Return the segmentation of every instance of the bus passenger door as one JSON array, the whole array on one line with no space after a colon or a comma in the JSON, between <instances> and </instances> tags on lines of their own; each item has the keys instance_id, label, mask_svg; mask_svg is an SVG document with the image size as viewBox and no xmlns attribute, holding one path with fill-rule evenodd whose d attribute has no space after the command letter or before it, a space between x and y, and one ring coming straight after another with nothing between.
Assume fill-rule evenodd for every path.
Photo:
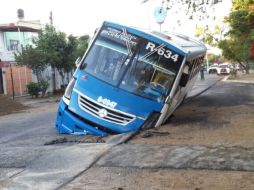
<instances>
[{"instance_id":1,"label":"bus passenger door","mask_svg":"<svg viewBox=\"0 0 254 190\"><path fill-rule=\"evenodd\" d=\"M156 125L156 127L161 125L161 124L165 123L170 116L171 115L172 115L176 108L181 104L184 99L186 95L186 90L187 92L188 85L187 85L184 87L179 85L179 81L175 93L171 99L171 101L165 104L161 112L161 116L158 121ZM189 67L186 65L182 73L189 74Z\"/></svg>"}]
</instances>

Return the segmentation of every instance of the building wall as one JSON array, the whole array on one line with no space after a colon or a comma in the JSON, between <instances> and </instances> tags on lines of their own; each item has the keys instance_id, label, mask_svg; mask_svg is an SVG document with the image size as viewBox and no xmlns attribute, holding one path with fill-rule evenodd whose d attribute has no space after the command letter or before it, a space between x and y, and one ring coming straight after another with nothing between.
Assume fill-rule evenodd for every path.
<instances>
[{"instance_id":1,"label":"building wall","mask_svg":"<svg viewBox=\"0 0 254 190\"><path fill-rule=\"evenodd\" d=\"M14 91L14 95L17 96L27 94L27 90L26 85L31 82L32 82L32 71L28 68L25 66L20 66L12 65L13 81ZM5 94L10 95L12 95L12 85L11 74L11 70L10 66L8 66L4 68L4 71L3 76L5 80L5 86L6 90Z\"/></svg>"},{"instance_id":2,"label":"building wall","mask_svg":"<svg viewBox=\"0 0 254 190\"><path fill-rule=\"evenodd\" d=\"M0 32L0 50L4 49L4 36L3 32Z\"/></svg>"}]
</instances>

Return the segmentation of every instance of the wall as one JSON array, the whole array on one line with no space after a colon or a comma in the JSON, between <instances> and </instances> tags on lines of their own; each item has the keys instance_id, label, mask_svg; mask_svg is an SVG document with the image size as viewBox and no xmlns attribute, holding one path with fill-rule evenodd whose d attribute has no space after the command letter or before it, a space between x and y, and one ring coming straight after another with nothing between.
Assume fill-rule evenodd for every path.
<instances>
[{"instance_id":1,"label":"wall","mask_svg":"<svg viewBox=\"0 0 254 190\"><path fill-rule=\"evenodd\" d=\"M4 49L4 37L3 32L0 32L0 50Z\"/></svg>"},{"instance_id":2,"label":"wall","mask_svg":"<svg viewBox=\"0 0 254 190\"><path fill-rule=\"evenodd\" d=\"M12 68L13 77L14 91L14 95L17 96L27 94L27 90L26 85L30 82L32 82L32 71L28 68L24 66L20 67L20 66L13 65ZM5 79L6 86L6 90L5 94L10 95L12 95L12 86L11 75L11 71L10 66L8 66L4 68L5 72L4 70L3 76Z\"/></svg>"}]
</instances>

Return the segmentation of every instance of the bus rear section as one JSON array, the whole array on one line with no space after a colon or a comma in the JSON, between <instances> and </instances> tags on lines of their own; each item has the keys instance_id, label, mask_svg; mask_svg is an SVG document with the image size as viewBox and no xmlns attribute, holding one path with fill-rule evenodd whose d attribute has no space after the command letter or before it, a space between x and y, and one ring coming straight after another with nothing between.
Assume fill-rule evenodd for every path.
<instances>
[{"instance_id":1,"label":"bus rear section","mask_svg":"<svg viewBox=\"0 0 254 190\"><path fill-rule=\"evenodd\" d=\"M175 84L180 73L186 56L185 52L159 37L136 29L109 22L105 22L97 33L75 72L73 78L67 87L64 95L59 104L56 123L56 128L60 133L75 134L89 134L101 136L105 136L112 134L126 133L156 126L166 104L172 89Z\"/></svg>"}]
</instances>

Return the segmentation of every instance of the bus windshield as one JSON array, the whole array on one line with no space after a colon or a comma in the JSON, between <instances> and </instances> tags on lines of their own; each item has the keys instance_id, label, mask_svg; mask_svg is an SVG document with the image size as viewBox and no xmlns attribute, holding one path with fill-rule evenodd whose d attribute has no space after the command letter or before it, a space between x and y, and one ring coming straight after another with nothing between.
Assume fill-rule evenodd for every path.
<instances>
[{"instance_id":1,"label":"bus windshield","mask_svg":"<svg viewBox=\"0 0 254 190\"><path fill-rule=\"evenodd\" d=\"M111 27L103 27L86 56L83 62L84 71L99 79L119 88L134 94L159 102L164 101L171 88L180 67L183 60L183 57L167 47L166 43L158 44L149 39L135 35L129 32L124 28L121 30Z\"/></svg>"}]
</instances>

